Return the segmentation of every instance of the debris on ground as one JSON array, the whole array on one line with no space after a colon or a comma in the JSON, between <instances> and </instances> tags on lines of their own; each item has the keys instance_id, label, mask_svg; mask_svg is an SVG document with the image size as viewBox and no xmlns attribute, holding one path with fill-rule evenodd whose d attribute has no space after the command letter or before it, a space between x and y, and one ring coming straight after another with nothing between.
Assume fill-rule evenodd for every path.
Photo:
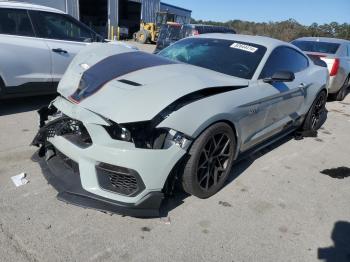
<instances>
[{"instance_id":1,"label":"debris on ground","mask_svg":"<svg viewBox=\"0 0 350 262\"><path fill-rule=\"evenodd\" d=\"M143 227L142 226L141 231L145 232L149 232L152 230L148 227Z\"/></svg>"},{"instance_id":2,"label":"debris on ground","mask_svg":"<svg viewBox=\"0 0 350 262\"><path fill-rule=\"evenodd\" d=\"M219 201L219 205L221 205L225 207L232 207L232 205L231 204L227 202Z\"/></svg>"},{"instance_id":3,"label":"debris on ground","mask_svg":"<svg viewBox=\"0 0 350 262\"><path fill-rule=\"evenodd\" d=\"M168 217L164 217L160 218L160 222L166 225L170 225L171 224L171 220L169 216Z\"/></svg>"},{"instance_id":4,"label":"debris on ground","mask_svg":"<svg viewBox=\"0 0 350 262\"><path fill-rule=\"evenodd\" d=\"M11 177L12 180L16 187L19 187L25 185L29 183L29 180L27 178L27 174L25 173L21 173L21 174Z\"/></svg>"}]
</instances>

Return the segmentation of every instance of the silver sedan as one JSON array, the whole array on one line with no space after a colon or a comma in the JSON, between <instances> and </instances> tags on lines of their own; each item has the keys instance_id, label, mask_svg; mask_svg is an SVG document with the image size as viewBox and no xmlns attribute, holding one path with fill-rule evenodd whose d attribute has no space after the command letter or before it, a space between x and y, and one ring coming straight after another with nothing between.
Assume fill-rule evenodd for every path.
<instances>
[{"instance_id":1,"label":"silver sedan","mask_svg":"<svg viewBox=\"0 0 350 262\"><path fill-rule=\"evenodd\" d=\"M320 37L304 37L293 41L292 43L298 47L311 57L311 58L316 57L326 62L330 74L329 93L332 97L339 101L345 100L344 99L347 94L350 83L350 41L341 39L330 38Z\"/></svg>"}]
</instances>

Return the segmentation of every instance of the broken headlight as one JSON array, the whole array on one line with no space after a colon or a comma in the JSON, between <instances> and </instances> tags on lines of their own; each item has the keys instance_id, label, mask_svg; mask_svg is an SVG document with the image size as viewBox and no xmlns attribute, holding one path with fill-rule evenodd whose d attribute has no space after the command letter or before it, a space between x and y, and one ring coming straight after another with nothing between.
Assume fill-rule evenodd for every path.
<instances>
[{"instance_id":1,"label":"broken headlight","mask_svg":"<svg viewBox=\"0 0 350 262\"><path fill-rule=\"evenodd\" d=\"M190 138L183 134L174 130L169 129L155 128L152 127L151 123L146 121L146 122L129 123L120 125L114 123L110 126L105 126L106 130L113 139L134 143L137 148L152 149L166 149L170 147L175 144L180 147L186 150L189 146L191 142Z\"/></svg>"},{"instance_id":2,"label":"broken headlight","mask_svg":"<svg viewBox=\"0 0 350 262\"><path fill-rule=\"evenodd\" d=\"M114 124L112 125L107 127L105 127L107 131L111 137L112 138L116 140L119 140L127 142L132 142L132 138L131 133L127 128Z\"/></svg>"},{"instance_id":3,"label":"broken headlight","mask_svg":"<svg viewBox=\"0 0 350 262\"><path fill-rule=\"evenodd\" d=\"M189 147L192 141L189 137L182 133L171 129L172 130L169 130L168 134L165 140L163 148L165 148L165 149L170 147L174 144L178 146L183 149L187 150Z\"/></svg>"}]
</instances>

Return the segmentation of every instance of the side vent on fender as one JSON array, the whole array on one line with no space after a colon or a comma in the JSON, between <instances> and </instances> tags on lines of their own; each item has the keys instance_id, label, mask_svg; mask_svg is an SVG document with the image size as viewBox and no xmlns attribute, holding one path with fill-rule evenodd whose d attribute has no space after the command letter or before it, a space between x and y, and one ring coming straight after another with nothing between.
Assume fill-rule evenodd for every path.
<instances>
[{"instance_id":1,"label":"side vent on fender","mask_svg":"<svg viewBox=\"0 0 350 262\"><path fill-rule=\"evenodd\" d=\"M142 84L134 82L129 80L123 79L119 80L118 81L120 82L128 85L137 86L142 86Z\"/></svg>"}]
</instances>

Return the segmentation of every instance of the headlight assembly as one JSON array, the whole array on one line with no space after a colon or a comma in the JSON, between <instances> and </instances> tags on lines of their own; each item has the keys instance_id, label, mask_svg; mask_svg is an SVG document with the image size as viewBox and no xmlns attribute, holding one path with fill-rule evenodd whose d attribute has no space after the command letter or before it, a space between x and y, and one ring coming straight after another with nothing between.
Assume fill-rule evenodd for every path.
<instances>
[{"instance_id":1,"label":"headlight assembly","mask_svg":"<svg viewBox=\"0 0 350 262\"><path fill-rule=\"evenodd\" d=\"M169 129L162 129L152 128L152 125L148 122L139 122L135 123L128 123L119 125L113 122L111 126L105 126L106 130L113 139L128 142L134 143L137 148L152 149L167 149L174 145L175 145L185 150L187 150L192 142L191 138L182 133L175 130Z\"/></svg>"},{"instance_id":2,"label":"headlight assembly","mask_svg":"<svg viewBox=\"0 0 350 262\"><path fill-rule=\"evenodd\" d=\"M186 150L188 149L192 141L189 137L182 133L175 130L169 130L169 132L167 136L164 144L164 148L168 148L174 144L183 149Z\"/></svg>"},{"instance_id":3,"label":"headlight assembly","mask_svg":"<svg viewBox=\"0 0 350 262\"><path fill-rule=\"evenodd\" d=\"M120 126L116 124L113 124L113 125L105 127L106 130L113 139L128 142L132 142L132 138L131 133L129 130L124 127Z\"/></svg>"}]
</instances>

